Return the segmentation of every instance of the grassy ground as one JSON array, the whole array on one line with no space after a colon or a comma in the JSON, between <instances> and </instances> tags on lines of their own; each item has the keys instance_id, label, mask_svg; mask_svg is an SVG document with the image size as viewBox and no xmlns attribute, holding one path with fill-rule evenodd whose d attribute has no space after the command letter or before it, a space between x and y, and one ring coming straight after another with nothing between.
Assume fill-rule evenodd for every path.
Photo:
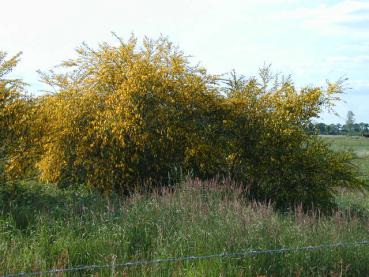
<instances>
[{"instance_id":1,"label":"grassy ground","mask_svg":"<svg viewBox=\"0 0 369 277\"><path fill-rule=\"evenodd\" d=\"M252 249L270 249L286 247L295 247L343 241L347 242L367 239L369 234L369 209L368 204L361 206L360 213L354 215L346 198L340 199L340 209L332 216L322 216L317 213L306 214L298 211L287 214L281 214L274 212L271 206L266 204L248 203L242 197L241 191L217 182L197 183L192 181L184 184L175 192L164 191L147 195L136 195L124 201L118 197L102 198L97 194L83 190L71 191L64 191L36 183L20 185L16 189L11 187L2 190L0 225L0 274L70 267L88 264L110 264L115 256L117 264L134 260L199 255L207 255L217 253L246 251ZM138 276L142 275L161 276L253 276L261 275L274 276L331 276L346 275L363 276L369 273L369 245L345 249L329 249L310 252L269 255L265 254L241 259L230 258L137 267L116 271L116 276ZM79 273L83 275L110 276L110 270Z\"/></svg>"},{"instance_id":2,"label":"grassy ground","mask_svg":"<svg viewBox=\"0 0 369 277\"><path fill-rule=\"evenodd\" d=\"M282 214L274 211L271 205L247 202L242 196L242 191L228 183L212 181L204 183L188 181L174 192L165 191L144 195L135 195L129 198L122 198L115 195L106 197L85 189L63 190L47 185L29 182L0 188L0 274L45 270L51 268L65 268L83 265L121 263L138 260L246 251L253 249L269 249L357 241L369 239L369 205L368 196L362 194L343 192L337 195L338 209L330 216L322 216L316 210L306 214L300 210ZM272 255L264 254L240 259L229 258L135 267L116 270L115 276L331 276L367 276L369 272L369 245L358 247ZM355 161L364 176L368 176L369 150L369 141L361 138L325 137L335 150L352 150L355 154ZM111 276L111 271L107 269L98 271L86 271L68 274L70 276Z\"/></svg>"},{"instance_id":3,"label":"grassy ground","mask_svg":"<svg viewBox=\"0 0 369 277\"><path fill-rule=\"evenodd\" d=\"M357 165L362 176L369 180L369 138L362 137L358 136L354 137L346 136L323 136L323 139L330 143L333 149L339 151L349 151L353 153L354 157L354 163Z\"/></svg>"}]
</instances>

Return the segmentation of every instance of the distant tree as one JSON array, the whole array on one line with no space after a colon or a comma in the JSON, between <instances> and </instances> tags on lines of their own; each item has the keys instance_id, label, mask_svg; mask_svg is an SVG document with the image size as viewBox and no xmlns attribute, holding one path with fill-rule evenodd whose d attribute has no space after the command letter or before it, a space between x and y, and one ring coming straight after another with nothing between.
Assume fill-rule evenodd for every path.
<instances>
[{"instance_id":1,"label":"distant tree","mask_svg":"<svg viewBox=\"0 0 369 277\"><path fill-rule=\"evenodd\" d=\"M352 128L355 135L360 134L362 132L361 127L359 123L354 123L353 126L353 128Z\"/></svg>"},{"instance_id":2,"label":"distant tree","mask_svg":"<svg viewBox=\"0 0 369 277\"><path fill-rule=\"evenodd\" d=\"M360 123L359 124L360 128L360 132L363 134L368 133L369 131L369 124L367 123L362 122Z\"/></svg>"},{"instance_id":3,"label":"distant tree","mask_svg":"<svg viewBox=\"0 0 369 277\"><path fill-rule=\"evenodd\" d=\"M341 133L343 126L339 123L335 125L337 126L336 127L338 131L338 134L342 134Z\"/></svg>"},{"instance_id":4,"label":"distant tree","mask_svg":"<svg viewBox=\"0 0 369 277\"><path fill-rule=\"evenodd\" d=\"M317 123L319 124L316 124L317 129L319 130L319 134L322 135L326 135L327 133L327 128L326 124L322 123Z\"/></svg>"},{"instance_id":5,"label":"distant tree","mask_svg":"<svg viewBox=\"0 0 369 277\"><path fill-rule=\"evenodd\" d=\"M369 124L364 122L358 123L354 123L351 125L346 124L342 125L338 123L336 124L326 124L322 122L318 123L314 123L310 122L307 126L305 131L309 134L331 135L345 135L352 134L357 135L368 134L369 132ZM350 130L351 127L351 132Z\"/></svg>"},{"instance_id":6,"label":"distant tree","mask_svg":"<svg viewBox=\"0 0 369 277\"><path fill-rule=\"evenodd\" d=\"M328 136L329 135L337 135L339 134L339 130L336 124L331 124L326 126Z\"/></svg>"},{"instance_id":7,"label":"distant tree","mask_svg":"<svg viewBox=\"0 0 369 277\"><path fill-rule=\"evenodd\" d=\"M346 124L347 129L349 134L352 134L353 128L354 122L355 124L354 113L351 111L352 110L348 111L347 115Z\"/></svg>"}]
</instances>

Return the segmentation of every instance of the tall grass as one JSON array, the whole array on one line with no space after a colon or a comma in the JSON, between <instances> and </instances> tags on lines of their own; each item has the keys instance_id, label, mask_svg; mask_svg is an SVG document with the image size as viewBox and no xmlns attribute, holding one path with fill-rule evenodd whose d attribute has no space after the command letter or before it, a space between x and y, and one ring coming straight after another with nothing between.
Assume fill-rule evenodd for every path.
<instances>
[{"instance_id":1,"label":"tall grass","mask_svg":"<svg viewBox=\"0 0 369 277\"><path fill-rule=\"evenodd\" d=\"M24 271L37 271L52 268L66 268L80 265L120 263L136 260L211 254L226 252L237 252L255 249L269 249L323 244L341 241L350 242L369 238L368 222L369 206L363 206L359 214L351 210L343 195L339 202L342 208L334 212L332 216L322 216L317 210L306 213L301 208L285 214L275 212L271 204L250 202L245 200L241 189L227 181L215 181L201 182L188 180L176 190L162 190L148 194L137 194L125 199L116 195L104 197L92 191L82 190L61 190L49 185L41 185L36 183L18 184L16 188L10 186L2 189L0 203L0 274ZM363 276L369 274L369 245L353 248L333 249L296 253L266 255L259 255L240 259L230 258L135 267L115 270L117 276L134 276L138 275L161 276L247 276L263 275L274 276L350 275ZM70 276L93 274L97 276L110 276L110 270L74 273Z\"/></svg>"}]
</instances>

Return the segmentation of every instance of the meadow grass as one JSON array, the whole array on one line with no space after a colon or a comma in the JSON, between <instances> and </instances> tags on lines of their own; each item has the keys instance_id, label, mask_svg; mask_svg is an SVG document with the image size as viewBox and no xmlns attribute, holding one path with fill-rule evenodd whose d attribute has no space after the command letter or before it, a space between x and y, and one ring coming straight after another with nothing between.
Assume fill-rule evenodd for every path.
<instances>
[{"instance_id":1,"label":"meadow grass","mask_svg":"<svg viewBox=\"0 0 369 277\"><path fill-rule=\"evenodd\" d=\"M339 201L340 208L330 216L324 216L315 211L305 213L300 209L282 214L275 211L270 204L249 202L244 199L242 190L229 182L214 181L202 182L188 180L174 191L164 189L153 193L137 194L124 198L114 195L103 197L98 193L84 189L74 190L61 190L53 186L29 182L3 188L1 192L0 241L0 274L45 270L51 268L66 268L80 265L99 264L121 263L138 260L213 254L227 252L236 252L260 249L270 249L364 240L368 238L369 204L362 205L359 213L355 213L344 198ZM327 249L307 252L279 254L265 254L243 258L228 258L134 267L127 269L116 269L115 276L257 276L337 276L341 275L362 276L369 274L369 245L342 249ZM107 270L73 273L68 276L111 276L111 271Z\"/></svg>"},{"instance_id":2,"label":"meadow grass","mask_svg":"<svg viewBox=\"0 0 369 277\"><path fill-rule=\"evenodd\" d=\"M348 151L352 153L354 158L353 162L358 168L361 175L367 180L369 180L369 138L358 136L322 136L323 140L324 140L330 144L333 150L340 151Z\"/></svg>"}]
</instances>

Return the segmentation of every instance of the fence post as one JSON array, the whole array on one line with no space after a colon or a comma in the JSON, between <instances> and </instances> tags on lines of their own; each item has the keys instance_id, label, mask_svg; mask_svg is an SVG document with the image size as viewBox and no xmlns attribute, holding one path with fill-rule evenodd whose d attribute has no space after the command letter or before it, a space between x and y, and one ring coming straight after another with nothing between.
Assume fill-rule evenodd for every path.
<instances>
[{"instance_id":1,"label":"fence post","mask_svg":"<svg viewBox=\"0 0 369 277\"><path fill-rule=\"evenodd\" d=\"M111 269L111 275L109 276L114 277L115 275L115 265L117 256L115 255L112 256Z\"/></svg>"}]
</instances>

